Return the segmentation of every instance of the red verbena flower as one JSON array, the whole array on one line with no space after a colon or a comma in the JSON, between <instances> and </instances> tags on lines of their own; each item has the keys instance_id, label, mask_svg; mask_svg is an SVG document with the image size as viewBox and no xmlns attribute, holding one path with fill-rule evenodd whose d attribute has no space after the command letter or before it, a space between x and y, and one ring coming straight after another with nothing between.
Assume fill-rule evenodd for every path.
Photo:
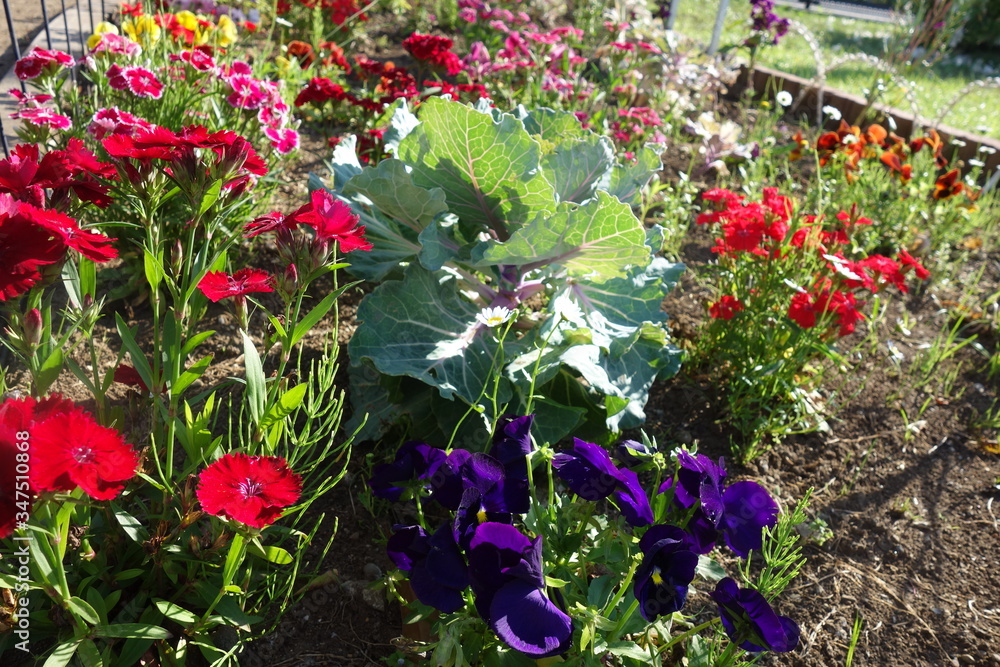
<instances>
[{"instance_id":1,"label":"red verbena flower","mask_svg":"<svg viewBox=\"0 0 1000 667\"><path fill-rule=\"evenodd\" d=\"M265 271L258 269L244 268L231 275L221 271L206 273L197 286L207 298L213 302L217 302L225 298L241 296L252 293L274 292L274 281L271 275Z\"/></svg>"},{"instance_id":2,"label":"red verbena flower","mask_svg":"<svg viewBox=\"0 0 1000 667\"><path fill-rule=\"evenodd\" d=\"M710 316L717 319L730 320L739 312L744 310L744 306L737 297L730 295L725 295L719 299L716 303L711 304L708 311Z\"/></svg>"},{"instance_id":3,"label":"red verbena flower","mask_svg":"<svg viewBox=\"0 0 1000 667\"><path fill-rule=\"evenodd\" d=\"M117 430L101 426L84 410L76 409L58 413L33 426L31 433L31 481L37 491L72 491L79 487L96 500L109 500L120 494L128 480L134 477L138 462L137 454Z\"/></svg>"},{"instance_id":4,"label":"red verbena flower","mask_svg":"<svg viewBox=\"0 0 1000 667\"><path fill-rule=\"evenodd\" d=\"M205 512L257 528L263 528L276 520L285 508L297 502L301 493L301 478L291 470L283 458L275 457L249 456L240 452L225 455L201 472L196 494Z\"/></svg>"}]
</instances>

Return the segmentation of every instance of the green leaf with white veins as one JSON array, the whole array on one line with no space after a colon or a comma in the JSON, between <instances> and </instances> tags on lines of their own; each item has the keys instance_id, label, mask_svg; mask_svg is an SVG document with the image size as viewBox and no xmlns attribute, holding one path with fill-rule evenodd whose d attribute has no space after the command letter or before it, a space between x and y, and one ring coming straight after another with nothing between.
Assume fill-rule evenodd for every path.
<instances>
[{"instance_id":1,"label":"green leaf with white veins","mask_svg":"<svg viewBox=\"0 0 1000 667\"><path fill-rule=\"evenodd\" d=\"M382 284L363 300L356 314L360 325L349 343L349 355L356 364L367 358L380 372L390 375L409 375L437 388L443 397L452 398L455 394L469 402L477 400L487 382L491 382L491 368L497 341L477 321L478 307L461 297L456 279L450 275L434 274L415 264L408 267L403 281L390 281ZM509 395L505 381L500 390Z\"/></svg>"},{"instance_id":2,"label":"green leaf with white veins","mask_svg":"<svg viewBox=\"0 0 1000 667\"><path fill-rule=\"evenodd\" d=\"M597 197L584 205L560 204L556 214L540 214L516 232L508 242L487 247L482 254L481 266L504 264L518 265L523 269L543 268L553 275L561 268L568 276L585 277L589 280L599 282L613 278L630 268L646 266L650 260L643 226L631 211L630 207L604 192L598 192Z\"/></svg>"},{"instance_id":3,"label":"green leaf with white veins","mask_svg":"<svg viewBox=\"0 0 1000 667\"><path fill-rule=\"evenodd\" d=\"M470 238L490 229L499 239L506 239L512 229L542 211L552 211L555 201L552 187L541 173L539 144L527 133L520 121L510 114L501 114L498 120L465 105L430 97L421 107L420 124L400 142L398 157L412 167L413 183L426 188L439 187L444 191L449 210L458 216L464 237Z\"/></svg>"}]
</instances>

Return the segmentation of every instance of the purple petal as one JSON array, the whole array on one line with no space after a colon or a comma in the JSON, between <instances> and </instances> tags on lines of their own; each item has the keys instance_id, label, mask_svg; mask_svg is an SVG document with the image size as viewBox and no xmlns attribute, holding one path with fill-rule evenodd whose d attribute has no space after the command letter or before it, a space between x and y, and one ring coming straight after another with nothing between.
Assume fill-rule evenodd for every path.
<instances>
[{"instance_id":1,"label":"purple petal","mask_svg":"<svg viewBox=\"0 0 1000 667\"><path fill-rule=\"evenodd\" d=\"M799 626L789 618L777 615L763 596L753 589L740 589L734 580L727 578L718 583L715 591L709 595L718 603L724 629L731 640L745 650L785 652L793 650L799 641Z\"/></svg>"},{"instance_id":2,"label":"purple petal","mask_svg":"<svg viewBox=\"0 0 1000 667\"><path fill-rule=\"evenodd\" d=\"M520 417L508 416L502 416L498 424L490 454L500 461L510 474L527 476L527 464L526 457L531 453L532 447L530 432L534 418L534 414Z\"/></svg>"},{"instance_id":3,"label":"purple petal","mask_svg":"<svg viewBox=\"0 0 1000 667\"><path fill-rule=\"evenodd\" d=\"M473 454L463 449L455 449L443 460L429 472L427 479L428 486L431 490L430 498L435 500L448 510L454 511L458 508L464 489L462 473L462 467Z\"/></svg>"},{"instance_id":4,"label":"purple petal","mask_svg":"<svg viewBox=\"0 0 1000 667\"><path fill-rule=\"evenodd\" d=\"M409 580L414 593L420 602L433 607L443 612L448 613L456 611L462 607L465 602L461 590L444 586L433 577L425 566L417 566L409 573Z\"/></svg>"},{"instance_id":5,"label":"purple petal","mask_svg":"<svg viewBox=\"0 0 1000 667\"><path fill-rule=\"evenodd\" d=\"M389 557L400 570L410 571L416 562L421 562L426 556L430 548L426 531L420 526L407 526L397 525L393 527L394 533L387 541L386 550Z\"/></svg>"},{"instance_id":6,"label":"purple petal","mask_svg":"<svg viewBox=\"0 0 1000 667\"><path fill-rule=\"evenodd\" d=\"M553 459L552 465L559 477L564 480L575 494L588 501L596 501L606 498L619 484L619 472L607 451L598 445L574 438L572 449L557 454Z\"/></svg>"},{"instance_id":7,"label":"purple petal","mask_svg":"<svg viewBox=\"0 0 1000 667\"><path fill-rule=\"evenodd\" d=\"M615 499L619 509L630 525L637 527L647 526L653 522L653 512L648 499L639 482L637 474L633 471L628 469L619 469L618 474L619 485L614 492Z\"/></svg>"},{"instance_id":8,"label":"purple petal","mask_svg":"<svg viewBox=\"0 0 1000 667\"><path fill-rule=\"evenodd\" d=\"M513 648L533 658L541 658L557 655L568 650L572 637L572 620L547 597L542 589L522 581L512 581L501 588L494 597L490 607L491 627L500 639Z\"/></svg>"},{"instance_id":9,"label":"purple petal","mask_svg":"<svg viewBox=\"0 0 1000 667\"><path fill-rule=\"evenodd\" d=\"M710 552L714 549L720 533L716 525L705 516L700 507L694 513L688 522L686 528L692 539L693 544L692 550L699 554L706 554Z\"/></svg>"},{"instance_id":10,"label":"purple petal","mask_svg":"<svg viewBox=\"0 0 1000 667\"><path fill-rule=\"evenodd\" d=\"M450 526L444 524L429 538L428 542L430 549L426 556L425 565L428 573L440 584L460 591L465 589L469 584L468 569L462 554L454 540Z\"/></svg>"},{"instance_id":11,"label":"purple petal","mask_svg":"<svg viewBox=\"0 0 1000 667\"><path fill-rule=\"evenodd\" d=\"M729 486L722 495L725 508L721 526L726 542L731 549L742 558L746 558L751 550L758 550L762 547L763 529L776 525L778 510L777 505L764 488L752 481L742 481Z\"/></svg>"}]
</instances>

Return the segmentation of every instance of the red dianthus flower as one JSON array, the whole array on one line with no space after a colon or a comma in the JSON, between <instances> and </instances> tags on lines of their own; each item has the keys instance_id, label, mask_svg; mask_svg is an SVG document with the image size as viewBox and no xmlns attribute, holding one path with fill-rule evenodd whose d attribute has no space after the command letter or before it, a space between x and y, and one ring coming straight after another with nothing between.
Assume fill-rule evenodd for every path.
<instances>
[{"instance_id":1,"label":"red dianthus flower","mask_svg":"<svg viewBox=\"0 0 1000 667\"><path fill-rule=\"evenodd\" d=\"M98 425L89 414L78 408L56 414L33 426L31 433L31 483L37 491L72 491L78 487L97 500L109 500L120 494L128 480L134 477L138 461L137 454L117 430Z\"/></svg>"},{"instance_id":2,"label":"red dianthus flower","mask_svg":"<svg viewBox=\"0 0 1000 667\"><path fill-rule=\"evenodd\" d=\"M207 298L213 302L217 302L225 298L242 296L253 293L274 291L272 276L264 270L248 268L242 269L231 275L221 271L206 273L197 286Z\"/></svg>"},{"instance_id":3,"label":"red dianthus flower","mask_svg":"<svg viewBox=\"0 0 1000 667\"><path fill-rule=\"evenodd\" d=\"M289 469L285 460L278 457L249 456L241 453L232 453L224 456L206 468L200 475L196 494L205 512L257 528L261 528L275 521L281 514L284 508L296 503L301 493L301 481L299 476Z\"/></svg>"}]
</instances>

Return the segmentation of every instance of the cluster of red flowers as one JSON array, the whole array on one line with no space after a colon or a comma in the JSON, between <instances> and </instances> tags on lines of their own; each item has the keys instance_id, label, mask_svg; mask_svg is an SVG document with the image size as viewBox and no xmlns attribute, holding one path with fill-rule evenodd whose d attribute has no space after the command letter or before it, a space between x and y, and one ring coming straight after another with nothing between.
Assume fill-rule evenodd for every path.
<instances>
[{"instance_id":1,"label":"cluster of red flowers","mask_svg":"<svg viewBox=\"0 0 1000 667\"><path fill-rule=\"evenodd\" d=\"M908 142L894 133L888 132L879 124L873 124L863 131L857 126L851 126L841 119L839 128L835 131L826 132L817 139L816 148L821 166L825 166L837 155L843 156L843 165L848 182L853 182L857 170L862 159L877 159L903 183L911 181L913 165L907 160L926 147L932 154L935 166L941 171L930 194L935 199L945 199L966 190L970 199L976 199L977 193L967 191L961 180L958 168L946 171L950 161L943 153L944 143L936 130L930 128L925 135ZM794 160L801 157L803 148L808 145L799 131L793 139L795 143L789 158Z\"/></svg>"},{"instance_id":2,"label":"cluster of red flowers","mask_svg":"<svg viewBox=\"0 0 1000 667\"><path fill-rule=\"evenodd\" d=\"M72 56L64 52L56 50L47 50L35 47L31 52L16 62L14 70L18 79L22 81L30 80L54 74L62 69L73 67L75 61Z\"/></svg>"},{"instance_id":3,"label":"cluster of red flowers","mask_svg":"<svg viewBox=\"0 0 1000 667\"><path fill-rule=\"evenodd\" d=\"M3 259L4 270L0 274L0 302L18 297L46 278L58 276L60 267L70 248L97 262L105 262L118 256L111 244L114 240L96 232L80 228L76 220L55 210L40 208L16 199L10 194L3 192L0 196L0 255Z\"/></svg>"},{"instance_id":4,"label":"cluster of red flowers","mask_svg":"<svg viewBox=\"0 0 1000 667\"><path fill-rule=\"evenodd\" d=\"M446 71L449 76L457 75L463 69L461 61L456 54L452 52L453 41L447 37L431 35L425 35L415 32L403 41L402 46L418 60L427 62Z\"/></svg>"},{"instance_id":5,"label":"cluster of red flowers","mask_svg":"<svg viewBox=\"0 0 1000 667\"><path fill-rule=\"evenodd\" d=\"M223 191L234 197L239 196L251 185L253 178L265 175L268 167L245 138L229 130L210 132L203 126L191 126L175 132L160 126L144 127L130 125L127 131L117 132L113 128L102 144L124 178L138 187L157 169L156 161L165 161L175 181L184 188L221 180Z\"/></svg>"},{"instance_id":6,"label":"cluster of red flowers","mask_svg":"<svg viewBox=\"0 0 1000 667\"><path fill-rule=\"evenodd\" d=\"M850 244L851 231L859 225L871 225L872 220L859 216L855 206L850 212L842 211L835 216L836 222L828 226L823 217L806 215L793 231L790 224L793 208L792 200L779 194L776 188L764 188L761 202L746 202L743 196L724 189L712 189L703 194L703 199L714 204L713 209L697 216L697 224L720 224L723 236L717 239L713 252L732 260L744 258L757 262L776 262L799 261L792 254L793 249L815 252L824 260L823 268L814 275L808 288L793 285L795 291L787 310L787 316L802 328L811 328L828 315L836 321L840 337L852 333L863 316L859 310L865 303L858 300L855 293L863 288L875 294L890 284L907 293L906 276L911 270L918 279L927 279L931 274L906 251L900 251L896 259L874 254L856 261L848 259L843 252ZM729 321L748 308L758 293L752 290L745 301L734 295L725 295L709 306L710 317Z\"/></svg>"},{"instance_id":7,"label":"cluster of red flowers","mask_svg":"<svg viewBox=\"0 0 1000 667\"><path fill-rule=\"evenodd\" d=\"M91 415L56 393L39 401L31 398L7 399L0 407L0 538L8 536L27 512L30 499L44 492L72 492L78 487L96 500L109 500L119 495L128 481L134 477L138 463L138 455L117 430L100 426Z\"/></svg>"},{"instance_id":8,"label":"cluster of red flowers","mask_svg":"<svg viewBox=\"0 0 1000 667\"><path fill-rule=\"evenodd\" d=\"M302 69L306 69L317 61L324 67L338 67L350 75L352 69L342 48L334 42L322 42L318 45L319 53L310 44L297 40L293 40L287 44L287 54L297 60Z\"/></svg>"}]
</instances>

